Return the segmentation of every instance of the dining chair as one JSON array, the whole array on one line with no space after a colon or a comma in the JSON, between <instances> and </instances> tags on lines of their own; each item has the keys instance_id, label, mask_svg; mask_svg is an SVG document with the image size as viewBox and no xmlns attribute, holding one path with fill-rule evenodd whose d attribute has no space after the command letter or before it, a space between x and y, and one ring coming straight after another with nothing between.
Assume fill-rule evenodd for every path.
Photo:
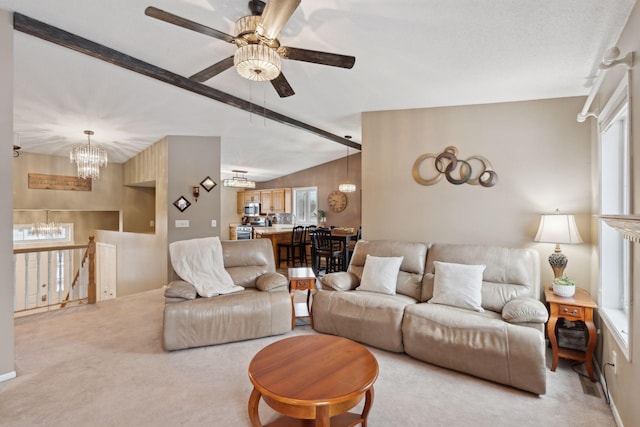
<instances>
[{"instance_id":1,"label":"dining chair","mask_svg":"<svg viewBox=\"0 0 640 427\"><path fill-rule=\"evenodd\" d=\"M340 248L336 248L335 243L332 238L331 231L327 229L317 228L313 234L313 247L312 251L314 255L312 263L312 268L315 274L318 275L321 265L323 259L325 263L325 274L340 270L343 257L343 252Z\"/></svg>"},{"instance_id":2,"label":"dining chair","mask_svg":"<svg viewBox=\"0 0 640 427\"><path fill-rule=\"evenodd\" d=\"M302 248L304 254L305 264L307 267L309 264L309 259L306 255L309 251L311 263L313 260L313 254L311 249L313 248L312 236L313 232L318 228L314 225L310 225L305 227Z\"/></svg>"},{"instance_id":3,"label":"dining chair","mask_svg":"<svg viewBox=\"0 0 640 427\"><path fill-rule=\"evenodd\" d=\"M356 242L362 238L362 228L360 225L357 230L357 232L356 236L349 240L348 249L351 257L355 248Z\"/></svg>"}]
</instances>

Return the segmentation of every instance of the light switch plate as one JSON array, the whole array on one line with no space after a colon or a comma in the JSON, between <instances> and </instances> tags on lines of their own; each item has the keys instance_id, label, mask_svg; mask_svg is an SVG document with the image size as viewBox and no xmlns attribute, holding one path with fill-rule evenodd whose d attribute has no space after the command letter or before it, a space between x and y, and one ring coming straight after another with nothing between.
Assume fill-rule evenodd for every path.
<instances>
[{"instance_id":1,"label":"light switch plate","mask_svg":"<svg viewBox=\"0 0 640 427\"><path fill-rule=\"evenodd\" d=\"M175 227L178 228L188 228L189 226L189 220L176 220L175 223Z\"/></svg>"},{"instance_id":2,"label":"light switch plate","mask_svg":"<svg viewBox=\"0 0 640 427\"><path fill-rule=\"evenodd\" d=\"M214 228L217 226L217 220L213 219L212 221L211 219L211 227Z\"/></svg>"}]
</instances>

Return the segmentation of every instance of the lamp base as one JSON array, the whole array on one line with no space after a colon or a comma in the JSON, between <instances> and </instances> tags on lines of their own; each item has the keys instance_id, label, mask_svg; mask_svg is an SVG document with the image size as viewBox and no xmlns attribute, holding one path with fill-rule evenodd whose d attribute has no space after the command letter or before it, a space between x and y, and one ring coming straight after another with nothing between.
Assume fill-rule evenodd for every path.
<instances>
[{"instance_id":1,"label":"lamp base","mask_svg":"<svg viewBox=\"0 0 640 427\"><path fill-rule=\"evenodd\" d=\"M551 267L554 273L554 278L560 277L562 276L568 262L568 260L566 256L560 252L554 252L549 256L548 260Z\"/></svg>"}]
</instances>

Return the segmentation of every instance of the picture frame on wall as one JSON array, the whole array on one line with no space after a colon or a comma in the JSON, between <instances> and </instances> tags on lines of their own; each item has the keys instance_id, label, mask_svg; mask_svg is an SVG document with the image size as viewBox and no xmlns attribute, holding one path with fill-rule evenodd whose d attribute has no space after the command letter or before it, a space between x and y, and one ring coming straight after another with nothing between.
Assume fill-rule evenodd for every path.
<instances>
[{"instance_id":1,"label":"picture frame on wall","mask_svg":"<svg viewBox=\"0 0 640 427\"><path fill-rule=\"evenodd\" d=\"M173 204L180 212L184 212L191 204L184 196L180 196Z\"/></svg>"}]
</instances>

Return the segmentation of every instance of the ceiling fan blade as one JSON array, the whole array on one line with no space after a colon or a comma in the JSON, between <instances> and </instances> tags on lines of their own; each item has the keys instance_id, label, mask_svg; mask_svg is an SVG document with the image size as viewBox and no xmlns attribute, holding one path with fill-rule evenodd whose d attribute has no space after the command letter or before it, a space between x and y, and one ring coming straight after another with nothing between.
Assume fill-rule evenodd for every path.
<instances>
[{"instance_id":1,"label":"ceiling fan blade","mask_svg":"<svg viewBox=\"0 0 640 427\"><path fill-rule=\"evenodd\" d=\"M145 10L146 15L160 20L210 36L230 43L234 43L235 37L225 33L176 15L149 5Z\"/></svg>"},{"instance_id":2,"label":"ceiling fan blade","mask_svg":"<svg viewBox=\"0 0 640 427\"><path fill-rule=\"evenodd\" d=\"M212 78L218 74L234 66L234 56L230 56L217 63L212 65L193 75L189 77L189 79L201 83L206 81Z\"/></svg>"},{"instance_id":3,"label":"ceiling fan blade","mask_svg":"<svg viewBox=\"0 0 640 427\"><path fill-rule=\"evenodd\" d=\"M271 84L277 92L281 98L288 97L296 94L284 76L282 72L275 79L271 80Z\"/></svg>"},{"instance_id":4,"label":"ceiling fan blade","mask_svg":"<svg viewBox=\"0 0 640 427\"><path fill-rule=\"evenodd\" d=\"M275 40L278 36L281 30L302 0L268 0L263 12L262 13L261 21L256 28L256 33L260 36L270 40Z\"/></svg>"},{"instance_id":5,"label":"ceiling fan blade","mask_svg":"<svg viewBox=\"0 0 640 427\"><path fill-rule=\"evenodd\" d=\"M278 54L282 57L287 59L307 62L350 69L355 65L355 57L351 56L322 52L284 46L282 46L277 49Z\"/></svg>"}]
</instances>

